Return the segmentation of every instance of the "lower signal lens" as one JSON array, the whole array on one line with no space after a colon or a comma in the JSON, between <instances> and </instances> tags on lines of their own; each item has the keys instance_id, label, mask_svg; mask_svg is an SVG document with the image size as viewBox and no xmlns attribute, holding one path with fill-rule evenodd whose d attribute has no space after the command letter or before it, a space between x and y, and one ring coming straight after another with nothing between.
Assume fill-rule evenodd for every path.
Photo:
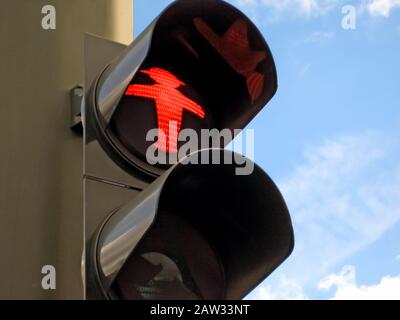
<instances>
[{"instance_id":1,"label":"lower signal lens","mask_svg":"<svg viewBox=\"0 0 400 320\"><path fill-rule=\"evenodd\" d=\"M168 215L168 219L160 217L156 223L128 259L115 280L110 295L113 299L134 300L214 300L223 299L225 288L224 274L218 257L215 252L198 231L181 219Z\"/></svg>"}]
</instances>

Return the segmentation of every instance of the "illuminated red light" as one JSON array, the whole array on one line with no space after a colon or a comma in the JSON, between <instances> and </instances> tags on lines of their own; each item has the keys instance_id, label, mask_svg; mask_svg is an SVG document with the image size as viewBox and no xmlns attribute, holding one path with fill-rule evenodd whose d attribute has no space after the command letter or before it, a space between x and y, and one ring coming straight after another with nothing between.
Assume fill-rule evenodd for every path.
<instances>
[{"instance_id":1,"label":"illuminated red light","mask_svg":"<svg viewBox=\"0 0 400 320\"><path fill-rule=\"evenodd\" d=\"M157 84L147 85L136 84L130 85L126 91L125 95L154 99L156 104L158 127L162 132L159 132L157 146L158 149L165 152L178 152L177 148L178 136L181 129L182 122L183 110L187 110L195 114L201 118L205 118L205 112L201 106L185 96L177 89L181 86L187 85L181 81L173 74L161 68L152 68L149 70L141 70L141 72L150 76Z\"/></svg>"},{"instance_id":2,"label":"illuminated red light","mask_svg":"<svg viewBox=\"0 0 400 320\"><path fill-rule=\"evenodd\" d=\"M246 78L247 82L248 91L253 103L260 97L264 84L264 75L263 75L256 71L257 65L266 58L266 52L262 51L255 51L251 50L248 38L248 26L246 22L240 19L234 22L232 26L221 36L216 33L202 18L194 18L194 25L199 32L218 52L234 70Z\"/></svg>"}]
</instances>

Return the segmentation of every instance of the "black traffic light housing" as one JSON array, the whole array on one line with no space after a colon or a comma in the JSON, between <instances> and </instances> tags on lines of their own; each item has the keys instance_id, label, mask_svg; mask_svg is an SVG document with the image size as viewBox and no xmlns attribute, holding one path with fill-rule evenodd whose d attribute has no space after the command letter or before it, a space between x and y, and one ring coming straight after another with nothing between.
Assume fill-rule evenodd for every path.
<instances>
[{"instance_id":1,"label":"black traffic light housing","mask_svg":"<svg viewBox=\"0 0 400 320\"><path fill-rule=\"evenodd\" d=\"M273 181L251 160L221 149L231 141L225 139L219 147L212 150L203 149L181 158L179 162L165 165L152 165L146 160L145 151L153 143L146 141L146 134L150 129L161 128L163 123L179 120L179 131L189 127L197 132L203 129L230 130L243 129L272 98L277 88L277 77L272 55L262 35L250 20L236 8L221 0L176 0L129 46L125 48L110 62L104 65L106 54L96 53L86 57L91 76L87 78L84 116L86 164L86 215L97 217L93 221L101 221L93 232L93 222L89 231L85 262L87 299L241 299L253 289L290 255L293 248L294 239L290 216L282 196ZM132 192L131 201L122 200L125 196L116 196L113 188L113 205L99 213L94 194L99 193L105 184L119 189L120 193ZM234 159L234 163L210 164L186 164L187 160L216 153L223 159ZM118 44L104 42L101 48L110 56L120 48ZM250 175L237 175L237 169L244 165L255 166ZM169 148L158 143L159 152L173 153L171 134ZM93 78L93 61L99 61L98 75ZM104 166L95 167L97 158Z\"/></svg>"},{"instance_id":2,"label":"black traffic light housing","mask_svg":"<svg viewBox=\"0 0 400 320\"><path fill-rule=\"evenodd\" d=\"M280 265L291 253L294 243L293 232L289 213L282 195L271 179L256 164L252 175L236 176L237 164L207 165L184 165L179 163L169 170L129 203L111 214L97 231L91 244L89 253L92 270L91 282L97 284L91 293L98 298L141 299L241 299ZM147 253L161 254L173 261L181 274L178 278L187 288L186 295L178 290L169 291L151 280L163 271L161 267L167 267L160 262L158 268L154 268L154 274L149 268L149 263L141 266L137 260ZM220 150L221 157L230 156L231 152ZM198 153L211 153L209 149ZM188 158L195 158L199 154L193 154ZM248 166L252 160L244 159Z\"/></svg>"},{"instance_id":3,"label":"black traffic light housing","mask_svg":"<svg viewBox=\"0 0 400 320\"><path fill-rule=\"evenodd\" d=\"M144 173L154 178L163 173L168 167L149 166L146 162L145 151L153 143L146 141L146 135L149 130L157 127L157 121L155 101L127 94L128 85L153 85L157 82L147 72L153 68L163 69L184 83L177 90L203 107L205 115L202 119L190 112L183 112L181 129L190 128L199 131L205 129L231 130L244 128L271 99L277 90L277 81L276 70L272 55L264 38L258 29L244 14L228 3L217 0L177 0L164 10L144 32L117 58L104 69L93 84L87 103L92 120L91 124L96 131L98 140L111 158L125 170L133 174ZM224 141L220 147L224 147L231 141Z\"/></svg>"}]
</instances>

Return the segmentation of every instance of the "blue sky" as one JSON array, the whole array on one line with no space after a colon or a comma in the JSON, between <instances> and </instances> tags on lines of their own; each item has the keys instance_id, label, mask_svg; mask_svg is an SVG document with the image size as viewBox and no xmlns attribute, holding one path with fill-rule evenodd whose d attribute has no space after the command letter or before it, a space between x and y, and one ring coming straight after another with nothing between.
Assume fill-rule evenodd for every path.
<instances>
[{"instance_id":1,"label":"blue sky","mask_svg":"<svg viewBox=\"0 0 400 320\"><path fill-rule=\"evenodd\" d=\"M236 5L252 18L267 39L274 56L278 71L279 87L276 96L249 126L256 131L255 160L277 182L291 211L296 237L296 247L291 257L257 289L249 295L250 299L340 299L400 298L400 62L400 0L232 0L228 2ZM139 34L171 0L135 0L135 34ZM357 12L355 30L342 29L343 5L353 5Z\"/></svg>"}]
</instances>

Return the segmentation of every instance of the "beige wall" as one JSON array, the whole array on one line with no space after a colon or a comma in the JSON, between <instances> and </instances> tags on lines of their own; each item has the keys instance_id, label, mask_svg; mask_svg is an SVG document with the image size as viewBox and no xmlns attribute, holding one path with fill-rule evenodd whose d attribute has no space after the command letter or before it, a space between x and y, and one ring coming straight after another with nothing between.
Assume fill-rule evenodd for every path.
<instances>
[{"instance_id":1,"label":"beige wall","mask_svg":"<svg viewBox=\"0 0 400 320\"><path fill-rule=\"evenodd\" d=\"M78 299L83 297L80 265L83 246L82 173L82 138L69 131L69 90L77 84L83 84L83 32L90 32L124 43L130 43L133 32L133 0L1 0L0 21L0 120L0 298L45 299L55 299L59 298ZM57 272L57 291L44 291L41 287L41 267L47 264L55 265ZM57 12L57 30L46 31L41 28L41 7L47 4L55 5Z\"/></svg>"}]
</instances>

